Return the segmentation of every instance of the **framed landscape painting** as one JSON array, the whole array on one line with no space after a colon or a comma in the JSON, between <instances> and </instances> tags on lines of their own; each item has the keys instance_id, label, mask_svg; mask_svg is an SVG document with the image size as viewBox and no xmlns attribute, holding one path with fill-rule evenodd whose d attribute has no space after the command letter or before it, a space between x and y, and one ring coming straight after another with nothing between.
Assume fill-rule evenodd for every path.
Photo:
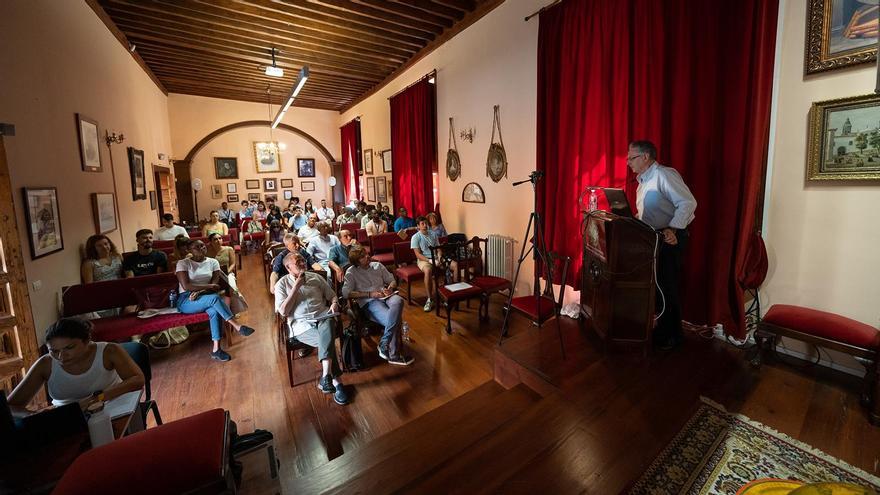
<instances>
[{"instance_id":1,"label":"framed landscape painting","mask_svg":"<svg viewBox=\"0 0 880 495\"><path fill-rule=\"evenodd\" d=\"M102 165L100 159L100 155L98 131L98 122L81 114L76 114L78 135L79 139L81 162L83 171L98 172L102 172Z\"/></svg>"},{"instance_id":2,"label":"framed landscape painting","mask_svg":"<svg viewBox=\"0 0 880 495\"><path fill-rule=\"evenodd\" d=\"M254 149L255 164L257 173L277 173L281 171L280 154L278 143L274 141L258 141L253 143Z\"/></svg>"},{"instance_id":3,"label":"framed landscape painting","mask_svg":"<svg viewBox=\"0 0 880 495\"><path fill-rule=\"evenodd\" d=\"M33 260L58 251L63 250L63 241L57 192L57 188L51 187L41 188L23 188L28 237Z\"/></svg>"},{"instance_id":4,"label":"framed landscape painting","mask_svg":"<svg viewBox=\"0 0 880 495\"><path fill-rule=\"evenodd\" d=\"M92 197L93 213L96 230L96 234L105 234L118 228L115 208L114 193L93 193Z\"/></svg>"},{"instance_id":5,"label":"framed landscape painting","mask_svg":"<svg viewBox=\"0 0 880 495\"><path fill-rule=\"evenodd\" d=\"M807 166L807 180L812 181L839 180L880 180L880 95L870 94L861 96L831 100L813 103L810 112L810 129Z\"/></svg>"},{"instance_id":6,"label":"framed landscape painting","mask_svg":"<svg viewBox=\"0 0 880 495\"><path fill-rule=\"evenodd\" d=\"M237 158L231 157L215 157L214 160L215 174L215 178L219 180L226 179L238 179L238 173Z\"/></svg>"},{"instance_id":7,"label":"framed landscape painting","mask_svg":"<svg viewBox=\"0 0 880 495\"><path fill-rule=\"evenodd\" d=\"M878 30L878 5L876 0L808 0L807 27L807 40L805 48L805 63L804 74L810 74L855 65L875 62L877 54Z\"/></svg>"}]
</instances>

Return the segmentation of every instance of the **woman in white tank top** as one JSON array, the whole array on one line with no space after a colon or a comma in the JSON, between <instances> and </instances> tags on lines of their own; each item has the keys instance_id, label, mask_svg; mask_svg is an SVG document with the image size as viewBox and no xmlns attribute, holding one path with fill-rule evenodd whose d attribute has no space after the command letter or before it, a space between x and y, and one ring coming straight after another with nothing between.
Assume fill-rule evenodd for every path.
<instances>
[{"instance_id":1,"label":"woman in white tank top","mask_svg":"<svg viewBox=\"0 0 880 495\"><path fill-rule=\"evenodd\" d=\"M9 405L16 408L25 408L45 383L54 405L61 405L78 401L83 409L95 401L107 401L131 391L139 390L144 384L144 377L140 369L123 348L113 343L91 341L90 333L91 325L90 321L73 318L64 318L50 326L46 333L46 343L50 353L42 356L30 369L22 382L17 386L8 399Z\"/></svg>"}]
</instances>

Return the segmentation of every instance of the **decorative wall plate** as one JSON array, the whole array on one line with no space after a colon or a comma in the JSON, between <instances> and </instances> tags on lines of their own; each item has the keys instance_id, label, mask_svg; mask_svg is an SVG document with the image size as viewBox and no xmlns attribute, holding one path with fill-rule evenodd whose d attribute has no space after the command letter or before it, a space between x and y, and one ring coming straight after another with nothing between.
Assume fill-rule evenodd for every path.
<instances>
[{"instance_id":1,"label":"decorative wall plate","mask_svg":"<svg viewBox=\"0 0 880 495\"><path fill-rule=\"evenodd\" d=\"M472 203L485 203L485 196L484 192L482 188L477 182L472 182L465 185L462 194L462 201Z\"/></svg>"},{"instance_id":2,"label":"decorative wall plate","mask_svg":"<svg viewBox=\"0 0 880 495\"><path fill-rule=\"evenodd\" d=\"M499 105L494 105L494 113L492 135L486 163L487 169L487 175L495 182L499 182L502 178L507 176L508 161L507 160L502 138L499 113ZM496 127L498 132L499 140L498 144L494 142Z\"/></svg>"},{"instance_id":3,"label":"decorative wall plate","mask_svg":"<svg viewBox=\"0 0 880 495\"><path fill-rule=\"evenodd\" d=\"M457 145L454 132L453 118L450 116L449 123L449 149L447 153L446 168L446 174L449 179L454 182L458 178L460 177L461 171L461 167L460 158L457 149Z\"/></svg>"}]
</instances>

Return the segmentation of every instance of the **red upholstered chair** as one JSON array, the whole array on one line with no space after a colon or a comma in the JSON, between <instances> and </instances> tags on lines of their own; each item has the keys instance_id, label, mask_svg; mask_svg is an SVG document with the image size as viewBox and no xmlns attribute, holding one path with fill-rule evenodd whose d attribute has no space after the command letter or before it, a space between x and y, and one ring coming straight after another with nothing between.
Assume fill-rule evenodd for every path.
<instances>
[{"instance_id":1,"label":"red upholstered chair","mask_svg":"<svg viewBox=\"0 0 880 495\"><path fill-rule=\"evenodd\" d=\"M259 232L249 233L247 231L249 224L255 220L249 219L245 219L242 225L242 231L244 232L243 241L247 244L249 252L253 250L264 241L266 235L265 230L265 220L260 220L263 230Z\"/></svg>"},{"instance_id":2,"label":"red upholstered chair","mask_svg":"<svg viewBox=\"0 0 880 495\"><path fill-rule=\"evenodd\" d=\"M371 246L371 259L384 265L389 266L394 264L394 244L401 241L400 237L397 233L391 232L374 235L370 238Z\"/></svg>"},{"instance_id":3,"label":"red upholstered chair","mask_svg":"<svg viewBox=\"0 0 880 495\"><path fill-rule=\"evenodd\" d=\"M759 350L752 363L759 367L764 354L775 349L780 337L786 337L851 355L866 368L866 372L861 400L863 404L870 408L869 419L874 425L880 425L880 365L880 330L867 324L828 312L792 305L778 304L771 306L757 326L755 337Z\"/></svg>"},{"instance_id":4,"label":"red upholstered chair","mask_svg":"<svg viewBox=\"0 0 880 495\"><path fill-rule=\"evenodd\" d=\"M361 226L359 222L349 222L351 223L346 223L342 224L340 230L347 230L350 232L355 233L359 228L360 230Z\"/></svg>"},{"instance_id":5,"label":"red upholstered chair","mask_svg":"<svg viewBox=\"0 0 880 495\"><path fill-rule=\"evenodd\" d=\"M448 289L447 281L451 276L453 269L452 263L460 264L466 260L461 254L467 251L469 243L464 243L449 243L439 246L431 247L432 256L433 274L435 282L435 290L436 312L439 317L441 305L445 307L447 320L446 329L447 334L452 334L451 321L451 312L459 302L480 299L480 304L483 305L482 290L472 284L470 271L466 270L461 281L471 286L457 290ZM479 312L482 314L482 307Z\"/></svg>"},{"instance_id":6,"label":"red upholstered chair","mask_svg":"<svg viewBox=\"0 0 880 495\"><path fill-rule=\"evenodd\" d=\"M485 301L485 313L484 317L488 318L489 299L491 295L503 292L508 292L508 296L512 286L512 282L505 278L487 274L489 267L488 239L484 238L474 237L471 242L483 253L482 268L473 279L473 284L482 290Z\"/></svg>"},{"instance_id":7,"label":"red upholstered chair","mask_svg":"<svg viewBox=\"0 0 880 495\"><path fill-rule=\"evenodd\" d=\"M111 495L122 493L134 495L185 493L211 494L216 493L235 493L229 450L230 434L228 413L221 409L214 409L137 433L90 450L79 456L67 470L53 492L58 495L80 494Z\"/></svg>"},{"instance_id":8,"label":"red upholstered chair","mask_svg":"<svg viewBox=\"0 0 880 495\"><path fill-rule=\"evenodd\" d=\"M540 276L543 281L544 287L535 294L513 297L505 308L506 312L501 332L501 340L506 336L508 323L511 313L519 313L525 316L540 328L543 324L551 319L555 318L563 357L565 356L564 347L559 319L566 288L566 279L571 261L570 257L553 252L549 252L546 257L546 261L541 268ZM554 297L553 283L560 285L559 296ZM536 289L540 289L541 279L536 282Z\"/></svg>"},{"instance_id":9,"label":"red upholstered chair","mask_svg":"<svg viewBox=\"0 0 880 495\"><path fill-rule=\"evenodd\" d=\"M371 239L367 234L366 229L362 228L358 228L354 230L357 242L362 246L370 250L371 244Z\"/></svg>"},{"instance_id":10,"label":"red upholstered chair","mask_svg":"<svg viewBox=\"0 0 880 495\"><path fill-rule=\"evenodd\" d=\"M412 305L412 282L422 280L423 275L417 264L417 259L413 251L410 246L410 241L405 242L396 242L393 246L394 263L396 267L393 274L398 283L402 280L407 283L407 302Z\"/></svg>"}]
</instances>

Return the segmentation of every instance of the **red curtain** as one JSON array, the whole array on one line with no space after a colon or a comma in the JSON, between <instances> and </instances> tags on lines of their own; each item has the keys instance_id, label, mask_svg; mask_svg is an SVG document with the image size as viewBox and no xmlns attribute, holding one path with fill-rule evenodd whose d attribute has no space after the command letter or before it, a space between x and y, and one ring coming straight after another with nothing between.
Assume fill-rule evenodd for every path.
<instances>
[{"instance_id":1,"label":"red curtain","mask_svg":"<svg viewBox=\"0 0 880 495\"><path fill-rule=\"evenodd\" d=\"M698 200L683 276L683 314L691 322L722 323L730 334L744 336L743 296L737 280L743 276L747 243L755 227L755 213L760 179L767 152L778 2L761 0L695 2L691 0L567 0L541 14L538 46L537 165L547 176L539 185L539 208L546 217L547 245L573 257L579 269L581 252L580 220L578 197L587 185L625 187L632 199L637 185L625 162L628 141L647 138L659 147L659 163L678 169Z\"/></svg>"},{"instance_id":2,"label":"red curtain","mask_svg":"<svg viewBox=\"0 0 880 495\"><path fill-rule=\"evenodd\" d=\"M341 141L344 183L344 189L346 202L353 199L360 200L359 182L359 175L361 155L361 135L360 122L357 118L341 127Z\"/></svg>"},{"instance_id":3,"label":"red curtain","mask_svg":"<svg viewBox=\"0 0 880 495\"><path fill-rule=\"evenodd\" d=\"M434 210L432 173L436 170L437 162L436 123L436 99L435 86L428 82L427 77L390 99L393 199L395 208L406 207L411 216L422 215Z\"/></svg>"}]
</instances>

